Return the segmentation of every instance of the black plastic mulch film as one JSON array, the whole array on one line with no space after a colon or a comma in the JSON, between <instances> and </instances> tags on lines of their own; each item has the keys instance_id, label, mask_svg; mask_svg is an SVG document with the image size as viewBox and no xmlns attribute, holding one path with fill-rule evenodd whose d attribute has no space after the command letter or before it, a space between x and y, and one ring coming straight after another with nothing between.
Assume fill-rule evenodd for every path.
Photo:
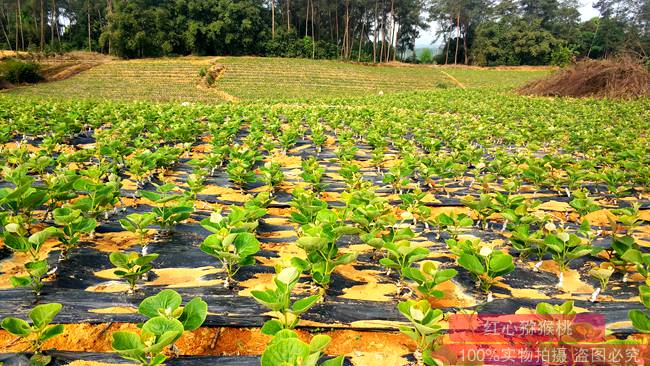
<instances>
[{"instance_id":1,"label":"black plastic mulch film","mask_svg":"<svg viewBox=\"0 0 650 366\"><path fill-rule=\"evenodd\" d=\"M88 290L120 282L98 277L95 273L113 268L108 259L109 250L99 250L94 243L102 243L102 239L123 231L117 221L132 212L147 212L152 207L141 205L117 212L98 226L96 238L91 242L86 240L60 264L55 278L46 283L39 303L60 302L64 308L54 320L58 323L140 322L144 319L136 313L113 313L101 310L119 307L136 308L142 299L168 287L178 291L186 301L195 296L201 296L210 306L205 326L220 327L260 327L268 317L263 315L266 311L249 296L241 296L242 284L262 273L274 273L273 267L262 265L265 259L277 258L281 246L291 246L296 237L286 215L268 215L261 219L257 232L262 247L257 265L243 268L235 277L239 284L233 289L225 289L220 282L222 274L214 270L220 264L199 249L200 242L209 234L197 222L211 214L199 203L190 223L178 225L170 237L149 242L148 252L161 254L153 263L156 270L190 269L198 273L191 288L181 275L176 282L160 286L151 285L158 277L155 273L149 274L149 280L136 294L128 296L125 292L98 292ZM445 235L438 239L436 232L424 230L423 224L417 223L418 240L427 240L436 260L460 271L454 282L463 293L473 298L476 305L470 306L484 313L511 314L524 307L533 309L538 302L561 303L567 299L555 300L556 295L565 294L555 287L557 274L542 271L535 272L518 262L516 271L502 279L505 286L493 286L495 301L484 303L485 295L475 288L474 282L468 273L455 265L452 257L446 255ZM397 330L386 323L406 320L395 310L398 300L394 294L386 294L386 301L353 300L342 297L350 287L366 284L335 272L332 282L323 302L303 315L303 319L318 323L319 328L337 327L354 328L355 322L363 322L362 330ZM606 294L617 301L588 302L590 291L569 294L578 307L605 314L607 324L628 320L627 312L633 308L644 309L638 298L637 286L623 283L621 274L616 273L611 280ZM34 305L34 297L29 289L15 289L8 287L0 289L0 318L7 316L24 317ZM330 161L335 157L331 147L325 147L318 156L320 163L327 167L324 179L327 192L342 192L345 186L337 172L338 165ZM397 280L396 273L386 276L386 270L372 258L372 252L361 253L353 265L356 270L370 270L376 273L376 284L394 284ZM259 358L236 357L232 358L197 358L170 360L169 365L201 364L252 365L259 363ZM450 198L440 192L433 192L437 201L430 206L463 207L459 198L478 193L458 183L448 186L452 192ZM475 228L462 234L478 237L485 241L508 240L500 229L501 223L492 223L488 231ZM382 178L372 167L362 168L365 179L373 182L382 196L391 195L391 189L382 183ZM571 267L579 272L581 280L593 291L598 282L586 273L589 267L583 258L572 263ZM309 142L302 140L286 155L306 158L317 154ZM107 356L58 352L54 357L57 363L64 364L65 360L101 358L105 361ZM220 205L243 204L218 194L199 194L198 200ZM181 159L174 169L173 179L181 183L191 169L187 163L188 159ZM291 196L287 191L278 191L270 208L287 209ZM233 187L221 170L207 180L206 186ZM538 200L567 202L567 198L550 191L540 191ZM302 180L295 171L299 166L283 167L289 184ZM369 160L371 147L358 144L357 161ZM535 298L513 296L511 289L526 290L534 289L539 296ZM342 249L360 243L357 237L344 237L339 244ZM11 252L5 247L0 252L0 263L12 260ZM20 358L5 356L5 366L21 364ZM260 192L261 183L246 186L246 193ZM49 253L50 264L55 266L59 253L57 249ZM632 333L632 328L619 328L614 331L621 335ZM135 191L123 189L122 196L131 197ZM132 235L126 231L118 236L125 241ZM594 245L607 245L606 239L598 239ZM335 207L343 204L332 199L329 204ZM135 244L127 250L141 250ZM444 311L459 310L454 305ZM648 208L648 202L641 201L643 208ZM144 189L155 189L150 183ZM288 232L284 235L273 236L279 232ZM596 263L601 259L588 258ZM377 320L377 328L371 325Z\"/></svg>"}]
</instances>

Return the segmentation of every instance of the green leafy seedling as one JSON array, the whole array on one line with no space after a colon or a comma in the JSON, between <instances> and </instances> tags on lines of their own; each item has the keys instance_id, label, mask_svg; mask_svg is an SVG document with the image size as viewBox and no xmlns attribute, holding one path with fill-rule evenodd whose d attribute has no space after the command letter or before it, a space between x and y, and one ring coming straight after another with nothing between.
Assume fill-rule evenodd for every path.
<instances>
[{"instance_id":1,"label":"green leafy seedling","mask_svg":"<svg viewBox=\"0 0 650 366\"><path fill-rule=\"evenodd\" d=\"M179 320L158 316L148 320L142 325L140 334L124 331L114 332L112 335L112 348L123 358L134 361L143 366L155 366L164 362L168 358L164 353L165 349L174 343L182 336L184 329L183 325Z\"/></svg>"},{"instance_id":2,"label":"green leafy seedling","mask_svg":"<svg viewBox=\"0 0 650 366\"><path fill-rule=\"evenodd\" d=\"M3 329L15 336L22 338L28 339L30 346L30 352L34 353L30 360L31 365L36 366L45 366L51 362L51 356L42 354L42 346L46 341L63 333L64 329L63 325L50 325L55 316L60 312L62 305L57 303L36 305L27 316L32 320L32 325L21 319L13 317L4 318L0 324Z\"/></svg>"},{"instance_id":3,"label":"green leafy seedling","mask_svg":"<svg viewBox=\"0 0 650 366\"><path fill-rule=\"evenodd\" d=\"M124 219L119 220L120 225L126 230L138 236L138 243L142 249L142 255L147 255L147 243L145 242L145 238L149 231L147 227L151 225L156 218L155 214L151 213L147 213L143 214L134 213L129 215Z\"/></svg>"},{"instance_id":4,"label":"green leafy seedling","mask_svg":"<svg viewBox=\"0 0 650 366\"><path fill-rule=\"evenodd\" d=\"M6 224L3 235L4 237L4 244L16 252L25 253L30 256L30 261L26 262L24 266L28 274L27 276L13 276L9 278L14 287L21 287L30 286L36 296L40 296L43 286L43 278L48 274L49 266L46 259L41 259L40 251L44 243L49 239L59 235L59 230L53 227L49 227L41 231L35 233L28 237L25 228L18 224L14 223Z\"/></svg>"},{"instance_id":5,"label":"green leafy seedling","mask_svg":"<svg viewBox=\"0 0 650 366\"><path fill-rule=\"evenodd\" d=\"M203 242L200 247L202 251L218 259L222 264L222 266L226 272L227 277L223 287L230 288L230 282L242 266L252 265L256 262L254 256L260 249L259 242L255 236L248 232L236 232L223 235L219 233L208 236Z\"/></svg>"},{"instance_id":6,"label":"green leafy seedling","mask_svg":"<svg viewBox=\"0 0 650 366\"><path fill-rule=\"evenodd\" d=\"M397 307L400 313L410 321L410 326L400 326L399 330L416 342L417 348L415 356L418 364L423 364L423 359L427 359L430 352L436 348L436 343L441 334L442 327L440 323L444 316L440 309L433 309L427 299L418 301L409 300L407 301L398 303Z\"/></svg>"},{"instance_id":7,"label":"green leafy seedling","mask_svg":"<svg viewBox=\"0 0 650 366\"><path fill-rule=\"evenodd\" d=\"M158 207L154 207L152 213L155 214L155 220L163 232L169 232L175 225L188 219L194 210L193 206L185 202L181 202L174 205L168 205L172 202L175 202L183 197L170 193L177 188L174 184L168 183L167 184L156 186L156 192L146 191L139 191L141 196L157 204L163 206Z\"/></svg>"},{"instance_id":8,"label":"green leafy seedling","mask_svg":"<svg viewBox=\"0 0 650 366\"><path fill-rule=\"evenodd\" d=\"M286 179L281 169L281 165L279 163L271 162L266 162L260 169L262 175L260 180L266 184L272 191Z\"/></svg>"},{"instance_id":9,"label":"green leafy seedling","mask_svg":"<svg viewBox=\"0 0 650 366\"><path fill-rule=\"evenodd\" d=\"M491 300L490 288L497 283L499 278L513 272L515 268L512 256L499 250L495 250L488 246L480 246L478 251L473 250L462 253L458 259L458 264L472 274L477 281L477 285L485 292L488 293L488 301Z\"/></svg>"},{"instance_id":10,"label":"green leafy seedling","mask_svg":"<svg viewBox=\"0 0 650 366\"><path fill-rule=\"evenodd\" d=\"M157 258L159 254L149 254L142 256L135 252L125 253L115 252L110 254L109 259L112 264L118 269L114 271L115 275L126 280L129 285L128 293L133 294L136 288L138 280L141 280L146 273L153 269L151 262Z\"/></svg>"},{"instance_id":11,"label":"green leafy seedling","mask_svg":"<svg viewBox=\"0 0 650 366\"><path fill-rule=\"evenodd\" d=\"M301 274L300 270L294 267L290 267L282 269L277 268L278 273L274 276L273 281L275 285L275 289L268 289L263 291L255 290L251 292L252 296L261 304L273 311L271 315L274 319L267 321L262 328L262 333L270 335L274 335L278 332L284 329L293 329L299 322L300 316L320 301L322 298L320 294L311 296L295 301L291 304L291 294L299 280Z\"/></svg>"},{"instance_id":12,"label":"green leafy seedling","mask_svg":"<svg viewBox=\"0 0 650 366\"><path fill-rule=\"evenodd\" d=\"M331 338L326 335L318 335L314 336L309 344L302 342L294 331L290 330L280 330L274 337L264 350L261 359L261 366L342 366L344 362L344 356L339 356L319 363L322 353L331 342Z\"/></svg>"},{"instance_id":13,"label":"green leafy seedling","mask_svg":"<svg viewBox=\"0 0 650 366\"><path fill-rule=\"evenodd\" d=\"M650 317L646 311L638 310L639 309L634 309L629 311L628 315L632 322L634 328L640 332L645 333L650 333ZM646 310L650 309L650 288L646 285L639 285L639 291L640 299Z\"/></svg>"},{"instance_id":14,"label":"green leafy seedling","mask_svg":"<svg viewBox=\"0 0 650 366\"><path fill-rule=\"evenodd\" d=\"M418 286L417 288L423 295L438 298L442 298L445 294L440 290L435 289L437 286L445 282L450 280L457 275L457 271L454 269L440 269L435 261L424 261L420 263L419 268L410 267L405 272L406 277L416 282Z\"/></svg>"},{"instance_id":15,"label":"green leafy seedling","mask_svg":"<svg viewBox=\"0 0 650 366\"><path fill-rule=\"evenodd\" d=\"M178 319L183 326L184 331L192 331L198 329L204 322L207 316L208 304L199 297L196 297L189 301L185 306L181 306L182 302L182 297L174 290L166 289L153 296L144 299L140 304L138 310L139 313L146 316L151 319L157 317L163 317L169 319Z\"/></svg>"},{"instance_id":16,"label":"green leafy seedling","mask_svg":"<svg viewBox=\"0 0 650 366\"><path fill-rule=\"evenodd\" d=\"M83 234L89 234L94 231L97 225L97 221L92 218L86 218L82 215L82 211L68 208L58 208L53 211L54 222L58 225L63 227L60 232L59 239L64 246L63 250L61 252L60 259L66 258L68 253L71 249L76 247Z\"/></svg>"}]
</instances>

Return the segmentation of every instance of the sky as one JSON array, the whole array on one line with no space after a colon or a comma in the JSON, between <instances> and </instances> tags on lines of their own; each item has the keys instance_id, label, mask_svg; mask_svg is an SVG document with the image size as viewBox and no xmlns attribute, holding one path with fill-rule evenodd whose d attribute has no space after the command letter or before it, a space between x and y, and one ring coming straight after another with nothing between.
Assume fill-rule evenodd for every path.
<instances>
[{"instance_id":1,"label":"sky","mask_svg":"<svg viewBox=\"0 0 650 366\"><path fill-rule=\"evenodd\" d=\"M436 38L435 32L436 32L435 25L427 31L421 32L420 36L416 42L416 47L425 47L429 46L433 43ZM598 11L591 6L592 2L591 0L581 0L582 6L580 9L583 21L590 19L593 17L598 16Z\"/></svg>"}]
</instances>

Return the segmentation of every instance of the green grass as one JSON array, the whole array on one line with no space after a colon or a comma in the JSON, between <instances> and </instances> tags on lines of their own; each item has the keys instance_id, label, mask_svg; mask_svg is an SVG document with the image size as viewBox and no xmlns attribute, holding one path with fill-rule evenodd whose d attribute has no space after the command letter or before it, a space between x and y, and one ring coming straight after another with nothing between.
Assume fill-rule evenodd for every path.
<instances>
[{"instance_id":1,"label":"green grass","mask_svg":"<svg viewBox=\"0 0 650 366\"><path fill-rule=\"evenodd\" d=\"M199 80L198 71L203 67L209 65L212 58L177 58L173 59L152 59L121 61L115 61L103 64L70 78L60 81L19 88L12 91L10 94L61 99L92 99L154 101L159 102L174 101L221 102L225 100L217 91L198 87Z\"/></svg>"},{"instance_id":2,"label":"green grass","mask_svg":"<svg viewBox=\"0 0 650 366\"><path fill-rule=\"evenodd\" d=\"M317 61L305 59L261 58L246 58L228 58L218 61L226 66L226 72L223 78L218 81L217 86L230 94L243 99L306 99L376 95L381 92L386 93L415 90L431 89L452 85L449 79L433 68L414 67L369 66L325 60Z\"/></svg>"},{"instance_id":3,"label":"green grass","mask_svg":"<svg viewBox=\"0 0 650 366\"><path fill-rule=\"evenodd\" d=\"M30 96L57 99L89 99L133 101L219 103L229 100L300 101L321 100L344 97L360 97L399 92L457 87L443 71L447 72L468 87L484 87L511 88L543 75L547 71L472 69L448 67L406 66L371 66L337 61L298 59L242 57L189 57L183 58L112 61L65 80L18 88L8 93L19 96ZM209 67L212 62L223 64L226 69L225 74L210 88L200 86L199 69Z\"/></svg>"},{"instance_id":4,"label":"green grass","mask_svg":"<svg viewBox=\"0 0 650 366\"><path fill-rule=\"evenodd\" d=\"M552 69L534 68L527 69L525 68L475 68L444 66L439 67L467 87L493 87L503 89L509 89L519 87L533 80L541 78L552 72Z\"/></svg>"}]
</instances>

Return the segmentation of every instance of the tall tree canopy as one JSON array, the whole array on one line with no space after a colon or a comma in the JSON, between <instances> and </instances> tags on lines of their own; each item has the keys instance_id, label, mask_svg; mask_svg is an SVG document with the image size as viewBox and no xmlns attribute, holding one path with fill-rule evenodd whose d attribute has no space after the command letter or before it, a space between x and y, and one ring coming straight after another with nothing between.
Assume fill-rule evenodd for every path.
<instances>
[{"instance_id":1,"label":"tall tree canopy","mask_svg":"<svg viewBox=\"0 0 650 366\"><path fill-rule=\"evenodd\" d=\"M334 58L371 62L385 62L395 60L416 60L415 43L423 31L433 27L437 30L437 44L442 43L436 59L437 63L456 63L490 65L546 64L568 62L574 57L605 57L622 52L633 52L646 57L650 44L650 0L594 0L593 6L602 16L581 22L578 0L247 0L0 0L0 47L4 49L55 52L71 50L91 50L129 58L195 54L200 55L262 55L294 57Z\"/></svg>"}]
</instances>

